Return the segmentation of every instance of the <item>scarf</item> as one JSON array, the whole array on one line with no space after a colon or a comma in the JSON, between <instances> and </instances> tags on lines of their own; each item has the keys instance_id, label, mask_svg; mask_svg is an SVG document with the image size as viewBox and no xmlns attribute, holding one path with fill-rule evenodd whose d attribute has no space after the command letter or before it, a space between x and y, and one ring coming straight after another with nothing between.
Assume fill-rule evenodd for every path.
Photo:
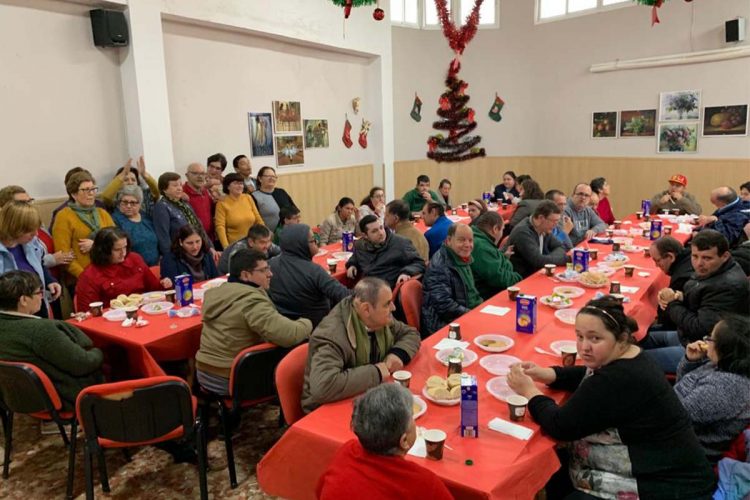
<instances>
[{"instance_id":1,"label":"scarf","mask_svg":"<svg viewBox=\"0 0 750 500\"><path fill-rule=\"evenodd\" d=\"M206 271L203 267L203 263L204 253L200 252L197 256L194 257L186 253L183 253L182 258L185 263L190 270L190 274L193 276L194 282L202 281L206 279Z\"/></svg>"},{"instance_id":2,"label":"scarf","mask_svg":"<svg viewBox=\"0 0 750 500\"><path fill-rule=\"evenodd\" d=\"M94 205L90 207L85 207L73 202L68 205L76 214L79 218L91 231L91 238L101 227L100 217L96 206Z\"/></svg>"},{"instance_id":3,"label":"scarf","mask_svg":"<svg viewBox=\"0 0 750 500\"><path fill-rule=\"evenodd\" d=\"M195 213L192 208L189 204L182 200L174 201L165 196L164 199L175 207L179 209L189 224L202 234L203 228Z\"/></svg>"},{"instance_id":4,"label":"scarf","mask_svg":"<svg viewBox=\"0 0 750 500\"><path fill-rule=\"evenodd\" d=\"M465 287L467 294L467 306L472 309L481 304L483 300L476 287L471 268L470 266L473 261L471 257L467 259L461 257L454 252L451 248L444 244L445 247L455 264L455 267Z\"/></svg>"},{"instance_id":5,"label":"scarf","mask_svg":"<svg viewBox=\"0 0 750 500\"><path fill-rule=\"evenodd\" d=\"M357 367L371 364L371 337L366 327L359 317L353 307L349 321L355 334L356 349L355 354L355 362ZM373 333L378 351L378 357L377 362L382 361L394 343L394 337L389 327L386 326Z\"/></svg>"}]
</instances>

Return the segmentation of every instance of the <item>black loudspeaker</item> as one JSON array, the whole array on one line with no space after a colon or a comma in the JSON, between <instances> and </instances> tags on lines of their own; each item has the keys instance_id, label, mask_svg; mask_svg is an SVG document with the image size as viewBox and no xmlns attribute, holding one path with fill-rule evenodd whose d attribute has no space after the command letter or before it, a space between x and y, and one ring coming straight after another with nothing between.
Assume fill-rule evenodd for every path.
<instances>
[{"instance_id":1,"label":"black loudspeaker","mask_svg":"<svg viewBox=\"0 0 750 500\"><path fill-rule=\"evenodd\" d=\"M726 43L744 41L745 37L745 18L738 18L733 20L727 21L725 23L725 39Z\"/></svg>"},{"instance_id":2,"label":"black loudspeaker","mask_svg":"<svg viewBox=\"0 0 750 500\"><path fill-rule=\"evenodd\" d=\"M98 10L91 10L90 13L94 43L97 47L116 47L127 46L129 42L129 32L126 18L123 12L110 10L96 9Z\"/></svg>"}]
</instances>

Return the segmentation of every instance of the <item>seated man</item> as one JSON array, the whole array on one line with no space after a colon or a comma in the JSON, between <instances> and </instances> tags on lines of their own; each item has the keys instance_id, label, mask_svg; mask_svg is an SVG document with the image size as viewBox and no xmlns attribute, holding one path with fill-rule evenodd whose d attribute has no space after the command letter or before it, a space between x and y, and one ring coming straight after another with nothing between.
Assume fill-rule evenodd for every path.
<instances>
[{"instance_id":1,"label":"seated man","mask_svg":"<svg viewBox=\"0 0 750 500\"><path fill-rule=\"evenodd\" d=\"M402 200L396 199L388 203L386 207L385 220L387 227L398 235L406 238L411 241L417 252L421 256L425 262L429 261L429 245L425 237L410 221L410 212L408 204Z\"/></svg>"},{"instance_id":2,"label":"seated man","mask_svg":"<svg viewBox=\"0 0 750 500\"><path fill-rule=\"evenodd\" d=\"M449 228L447 240L431 260L423 281L422 319L421 323L423 336L428 336L483 302L483 300L476 287L471 269L474 240L472 229L465 224L457 223Z\"/></svg>"},{"instance_id":3,"label":"seated man","mask_svg":"<svg viewBox=\"0 0 750 500\"><path fill-rule=\"evenodd\" d=\"M303 317L309 319L315 328L335 304L352 293L322 267L311 260L320 251L311 229L305 224L294 224L287 227L283 232L280 239L281 254L269 261L273 275L269 290L269 295L280 313L291 319Z\"/></svg>"},{"instance_id":4,"label":"seated man","mask_svg":"<svg viewBox=\"0 0 750 500\"><path fill-rule=\"evenodd\" d=\"M430 178L426 175L420 175L417 179L417 184L415 188L405 193L402 198L409 206L411 212L421 212L425 203L432 201L441 203L440 197L434 191L430 190Z\"/></svg>"},{"instance_id":5,"label":"seated man","mask_svg":"<svg viewBox=\"0 0 750 500\"><path fill-rule=\"evenodd\" d=\"M686 192L687 178L681 174L675 174L669 180L669 188L653 196L651 200L651 214L659 213L663 210L679 209L681 213L701 215L702 209L692 194Z\"/></svg>"},{"instance_id":6,"label":"seated man","mask_svg":"<svg viewBox=\"0 0 750 500\"><path fill-rule=\"evenodd\" d=\"M278 244L282 232L285 227L289 225L298 224L301 220L301 212L296 206L292 205L283 206L279 211L279 222L274 230L273 243Z\"/></svg>"},{"instance_id":7,"label":"seated man","mask_svg":"<svg viewBox=\"0 0 750 500\"><path fill-rule=\"evenodd\" d=\"M451 210L453 204L451 199L450 194L452 188L452 184L450 180L445 178L440 181L438 192L439 190L439 194L440 202L445 205L446 210Z\"/></svg>"},{"instance_id":8,"label":"seated man","mask_svg":"<svg viewBox=\"0 0 750 500\"><path fill-rule=\"evenodd\" d=\"M411 461L403 459L416 440L416 428L412 413L413 397L409 391L397 384L383 384L369 390L355 401L351 422L351 428L358 439L349 441L337 452L325 473L321 476L316 489L316 498L323 500L336 500L350 498L391 499L449 499L453 498L442 481L432 472Z\"/></svg>"},{"instance_id":9,"label":"seated man","mask_svg":"<svg viewBox=\"0 0 750 500\"><path fill-rule=\"evenodd\" d=\"M355 287L353 297L348 297L339 302L317 327L311 335L301 403L304 411L308 413L323 404L351 397L379 384L390 376L392 372L403 368L418 352L420 344L419 333L411 327L394 319L391 314L394 309L391 289L383 280L371 277L362 279Z\"/></svg>"},{"instance_id":10,"label":"seated man","mask_svg":"<svg viewBox=\"0 0 750 500\"><path fill-rule=\"evenodd\" d=\"M698 225L704 228L708 228L713 229L721 233L727 240L731 249L737 246L746 239L742 228L750 221L750 201L742 200L731 187L724 186L715 189L711 192L710 199L711 203L717 208L712 215L701 215L698 219Z\"/></svg>"},{"instance_id":11,"label":"seated man","mask_svg":"<svg viewBox=\"0 0 750 500\"><path fill-rule=\"evenodd\" d=\"M740 266L731 257L726 239L716 231L707 229L698 233L691 242L691 260L695 272L692 278L686 282L682 292L667 288L661 290L658 295L659 306L664 310L671 321L676 325L677 331L666 331L652 332L641 342L641 346L653 357L666 373L674 373L680 360L685 354L684 345L699 340L710 334L714 326L721 318L722 312L732 312L747 315L750 311L750 285Z\"/></svg>"},{"instance_id":12,"label":"seated man","mask_svg":"<svg viewBox=\"0 0 750 500\"><path fill-rule=\"evenodd\" d=\"M498 249L498 245L503 233L503 218L496 212L488 212L481 215L476 219L471 227L474 235L474 248L471 254L472 258L471 268L477 289L484 300L486 300L522 279L520 275L516 273L508 257L513 251L512 246L504 253Z\"/></svg>"},{"instance_id":13,"label":"seated man","mask_svg":"<svg viewBox=\"0 0 750 500\"><path fill-rule=\"evenodd\" d=\"M453 223L445 214L445 210L444 206L436 202L429 202L424 205L422 212L422 217L426 226L430 228L426 231L424 235L428 242L429 246L429 257L431 258L440 248L447 237L448 229Z\"/></svg>"},{"instance_id":14,"label":"seated man","mask_svg":"<svg viewBox=\"0 0 750 500\"><path fill-rule=\"evenodd\" d=\"M78 393L88 386L104 382L100 369L103 358L102 352L93 346L92 341L76 327L63 321L42 319L34 315L42 307L44 292L41 281L36 273L15 270L6 272L0 276L0 346L0 360L30 363L36 366L48 376L56 389L61 399L64 411L73 411Z\"/></svg>"},{"instance_id":15,"label":"seated man","mask_svg":"<svg viewBox=\"0 0 750 500\"><path fill-rule=\"evenodd\" d=\"M566 251L571 250L573 246L569 235L573 228L573 223L570 217L565 214L564 211L567 204L567 197L561 190L553 189L545 193L545 199L552 201L559 207L563 214L560 221L557 226L553 229L552 234L554 236L561 242Z\"/></svg>"},{"instance_id":16,"label":"seated man","mask_svg":"<svg viewBox=\"0 0 750 500\"><path fill-rule=\"evenodd\" d=\"M510 259L516 272L524 278L544 267L545 264L565 265L568 260L565 249L560 241L551 234L553 229L558 225L562 216L561 209L551 201L545 200L535 210L532 216L514 228L509 236L504 248L513 247L513 252Z\"/></svg>"},{"instance_id":17,"label":"seated man","mask_svg":"<svg viewBox=\"0 0 750 500\"><path fill-rule=\"evenodd\" d=\"M239 240L233 243L222 252L218 267L219 272L223 275L229 273L230 263L232 257L239 249L255 249L263 253L270 259L280 254L281 252L280 248L272 242L272 233L264 224L255 224L248 229L247 237Z\"/></svg>"},{"instance_id":18,"label":"seated man","mask_svg":"<svg viewBox=\"0 0 750 500\"><path fill-rule=\"evenodd\" d=\"M591 188L588 184L580 183L575 186L572 198L569 200L563 213L569 217L573 223L573 228L569 234L571 241L574 246L585 240L589 240L597 234L605 231L607 226L601 219L593 208L588 204L592 194Z\"/></svg>"},{"instance_id":19,"label":"seated man","mask_svg":"<svg viewBox=\"0 0 750 500\"><path fill-rule=\"evenodd\" d=\"M683 248L682 244L671 236L665 236L652 242L649 250L651 257L658 268L670 277L669 288L676 291L683 291L685 283L691 278L693 271L690 248ZM658 307L657 312L657 323L652 325L650 329L659 330L675 330L676 327L665 311Z\"/></svg>"},{"instance_id":20,"label":"seated man","mask_svg":"<svg viewBox=\"0 0 750 500\"><path fill-rule=\"evenodd\" d=\"M425 263L409 240L401 236L386 232L380 220L375 215L367 215L360 220L359 226L363 236L355 243L354 252L346 264L348 278L373 276L384 280L391 287L416 275L423 273L425 269Z\"/></svg>"},{"instance_id":21,"label":"seated man","mask_svg":"<svg viewBox=\"0 0 750 500\"><path fill-rule=\"evenodd\" d=\"M202 311L203 323L199 349L196 355L197 378L202 387L213 393L221 395L228 394L230 370L235 356L245 348L268 341L282 347L291 347L300 343L308 338L312 329L310 319L291 320L279 314L267 293L272 275L265 254L253 249L242 249L235 252L230 265L229 282L208 290L204 296Z\"/></svg>"}]
</instances>

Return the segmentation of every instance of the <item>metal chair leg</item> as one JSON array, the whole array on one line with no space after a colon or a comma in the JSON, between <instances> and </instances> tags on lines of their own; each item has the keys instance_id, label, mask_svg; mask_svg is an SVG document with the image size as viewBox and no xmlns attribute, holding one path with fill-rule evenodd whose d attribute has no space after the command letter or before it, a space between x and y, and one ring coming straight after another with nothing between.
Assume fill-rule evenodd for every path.
<instances>
[{"instance_id":1,"label":"metal chair leg","mask_svg":"<svg viewBox=\"0 0 750 500\"><path fill-rule=\"evenodd\" d=\"M228 467L230 478L230 485L232 489L237 488L238 484L237 481L233 450L232 437L231 411L220 400L219 405L219 409L224 436L225 447L226 451Z\"/></svg>"},{"instance_id":2,"label":"metal chair leg","mask_svg":"<svg viewBox=\"0 0 750 500\"><path fill-rule=\"evenodd\" d=\"M86 485L85 486L85 492L86 500L94 500L93 472L93 467L91 454L92 452L90 445L85 441L84 448L84 456L85 478Z\"/></svg>"},{"instance_id":3,"label":"metal chair leg","mask_svg":"<svg viewBox=\"0 0 750 500\"><path fill-rule=\"evenodd\" d=\"M73 495L75 464L75 459L77 439L77 420L74 418L71 424L71 429L69 453L68 475L67 479L66 498L68 500L72 500Z\"/></svg>"},{"instance_id":4,"label":"metal chair leg","mask_svg":"<svg viewBox=\"0 0 750 500\"><path fill-rule=\"evenodd\" d=\"M0 419L1 417L5 436L5 441L4 460L2 476L6 480L9 476L9 468L11 459L13 420L14 415L12 411L0 411Z\"/></svg>"},{"instance_id":5,"label":"metal chair leg","mask_svg":"<svg viewBox=\"0 0 750 500\"><path fill-rule=\"evenodd\" d=\"M55 420L55 422L57 426L64 443L66 447L70 447L70 443L66 432L63 425L60 420Z\"/></svg>"},{"instance_id":6,"label":"metal chair leg","mask_svg":"<svg viewBox=\"0 0 750 500\"><path fill-rule=\"evenodd\" d=\"M102 489L105 493L110 493L110 486L108 480L108 475L106 466L106 462L103 448L99 448L97 455L99 472Z\"/></svg>"},{"instance_id":7,"label":"metal chair leg","mask_svg":"<svg viewBox=\"0 0 750 500\"><path fill-rule=\"evenodd\" d=\"M203 429L204 424L199 417L195 428L199 474L200 496L201 500L208 500L207 477L207 443L204 439L204 434Z\"/></svg>"}]
</instances>

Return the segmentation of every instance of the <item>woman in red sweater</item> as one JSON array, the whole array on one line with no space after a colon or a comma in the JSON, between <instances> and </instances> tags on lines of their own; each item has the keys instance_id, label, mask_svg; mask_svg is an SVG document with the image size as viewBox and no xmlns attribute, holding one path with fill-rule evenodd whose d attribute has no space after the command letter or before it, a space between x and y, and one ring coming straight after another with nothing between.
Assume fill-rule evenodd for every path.
<instances>
[{"instance_id":1,"label":"woman in red sweater","mask_svg":"<svg viewBox=\"0 0 750 500\"><path fill-rule=\"evenodd\" d=\"M152 272L141 256L134 252L129 252L129 242L127 234L116 226L100 230L95 237L91 252L91 263L80 276L76 288L76 309L80 311L87 311L91 302L103 302L105 307L109 307L109 302L121 294L126 295L171 288L173 282L168 278L159 280Z\"/></svg>"},{"instance_id":2,"label":"woman in red sweater","mask_svg":"<svg viewBox=\"0 0 750 500\"><path fill-rule=\"evenodd\" d=\"M594 208L601 219L608 225L614 224L615 218L608 199L610 192L610 187L605 178L599 177L592 180L590 184L593 193L597 195L599 202Z\"/></svg>"}]
</instances>

